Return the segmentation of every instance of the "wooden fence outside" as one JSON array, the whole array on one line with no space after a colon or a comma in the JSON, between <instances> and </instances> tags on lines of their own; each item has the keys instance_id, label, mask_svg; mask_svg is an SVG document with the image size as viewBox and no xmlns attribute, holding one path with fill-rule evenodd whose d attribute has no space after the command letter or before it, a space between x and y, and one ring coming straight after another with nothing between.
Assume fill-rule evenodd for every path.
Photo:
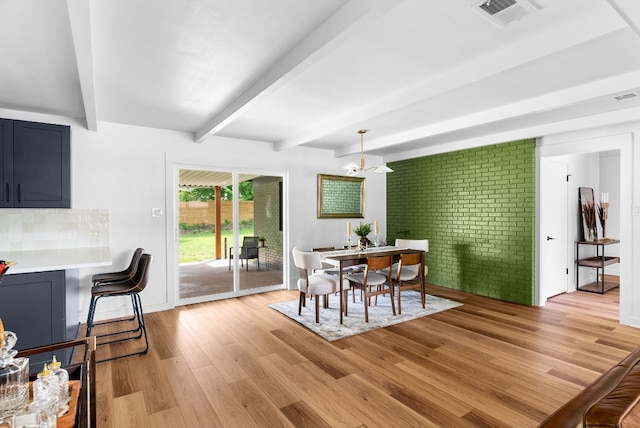
<instances>
[{"instance_id":1,"label":"wooden fence outside","mask_svg":"<svg viewBox=\"0 0 640 428\"><path fill-rule=\"evenodd\" d=\"M184 202L180 202L179 207L179 222L182 224L193 225L200 224L215 225L216 205L214 200L205 202L196 201ZM254 210L253 201L240 201L239 206L239 211L240 221L254 220ZM221 209L221 225L226 221L233 222L232 207L232 201L220 201Z\"/></svg>"}]
</instances>

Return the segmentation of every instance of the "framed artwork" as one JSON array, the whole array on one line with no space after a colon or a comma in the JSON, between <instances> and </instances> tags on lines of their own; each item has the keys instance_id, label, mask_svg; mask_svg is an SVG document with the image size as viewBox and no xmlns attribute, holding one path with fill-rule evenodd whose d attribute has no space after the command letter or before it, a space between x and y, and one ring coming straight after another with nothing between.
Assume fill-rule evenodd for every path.
<instances>
[{"instance_id":1,"label":"framed artwork","mask_svg":"<svg viewBox=\"0 0 640 428\"><path fill-rule=\"evenodd\" d=\"M317 187L317 218L364 218L365 196L365 179L361 177L353 177L318 174Z\"/></svg>"}]
</instances>

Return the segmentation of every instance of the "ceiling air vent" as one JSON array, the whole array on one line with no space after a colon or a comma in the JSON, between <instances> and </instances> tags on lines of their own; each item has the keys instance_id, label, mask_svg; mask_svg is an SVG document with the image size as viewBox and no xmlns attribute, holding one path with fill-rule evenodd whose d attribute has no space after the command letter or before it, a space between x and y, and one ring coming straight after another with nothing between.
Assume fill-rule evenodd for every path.
<instances>
[{"instance_id":1,"label":"ceiling air vent","mask_svg":"<svg viewBox=\"0 0 640 428\"><path fill-rule=\"evenodd\" d=\"M635 92L629 92L631 93L626 93L622 95L617 96L613 97L618 101L623 102L630 101L634 101L638 99L639 98L639 94Z\"/></svg>"},{"instance_id":2,"label":"ceiling air vent","mask_svg":"<svg viewBox=\"0 0 640 428\"><path fill-rule=\"evenodd\" d=\"M501 27L518 20L530 14L538 11L537 7L527 0L484 0L474 4L472 8L495 24Z\"/></svg>"}]
</instances>

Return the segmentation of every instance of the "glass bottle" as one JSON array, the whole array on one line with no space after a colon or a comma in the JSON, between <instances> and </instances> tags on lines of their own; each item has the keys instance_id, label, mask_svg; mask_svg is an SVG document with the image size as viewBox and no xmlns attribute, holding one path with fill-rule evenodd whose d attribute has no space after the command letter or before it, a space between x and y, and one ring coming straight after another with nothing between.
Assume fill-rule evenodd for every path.
<instances>
[{"instance_id":1,"label":"glass bottle","mask_svg":"<svg viewBox=\"0 0 640 428\"><path fill-rule=\"evenodd\" d=\"M4 416L11 415L21 410L26 406L29 396L29 358L14 358L17 353L13 348L17 341L17 336L12 331L3 331L2 347L0 351L0 416Z\"/></svg>"},{"instance_id":2,"label":"glass bottle","mask_svg":"<svg viewBox=\"0 0 640 428\"><path fill-rule=\"evenodd\" d=\"M56 377L59 390L59 405L62 406L68 403L69 399L69 377L68 373L65 369L61 367L61 363L57 360L54 354L52 362L49 366L49 369L52 370L54 376Z\"/></svg>"},{"instance_id":3,"label":"glass bottle","mask_svg":"<svg viewBox=\"0 0 640 428\"><path fill-rule=\"evenodd\" d=\"M33 402L49 402L53 396L57 403L59 396L59 390L57 380L53 373L45 363L42 371L37 374L37 378L33 383Z\"/></svg>"}]
</instances>

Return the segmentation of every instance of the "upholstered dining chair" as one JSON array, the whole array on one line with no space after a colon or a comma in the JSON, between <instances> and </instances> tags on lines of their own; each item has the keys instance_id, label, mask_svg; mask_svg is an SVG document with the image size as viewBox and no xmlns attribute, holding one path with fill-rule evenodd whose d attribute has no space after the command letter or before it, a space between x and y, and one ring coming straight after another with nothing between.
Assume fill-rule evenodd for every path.
<instances>
[{"instance_id":1,"label":"upholstered dining chair","mask_svg":"<svg viewBox=\"0 0 640 428\"><path fill-rule=\"evenodd\" d=\"M334 275L338 275L339 271L336 267L328 263L322 262L322 268L318 269L314 269L316 273L324 273ZM312 249L312 251L317 252L324 252L333 251L336 249L333 247L317 247Z\"/></svg>"},{"instance_id":2,"label":"upholstered dining chair","mask_svg":"<svg viewBox=\"0 0 640 428\"><path fill-rule=\"evenodd\" d=\"M351 286L355 289L360 289L364 295L364 306L365 322L368 322L368 309L371 297L383 294L389 294L394 317L396 313L393 292L394 292L391 277L390 269L392 265L392 255L386 255L384 256L368 256L364 272L345 274L344 278L348 280ZM344 298L344 310L345 316L348 315L348 299ZM386 275L379 272L386 270Z\"/></svg>"},{"instance_id":3,"label":"upholstered dining chair","mask_svg":"<svg viewBox=\"0 0 640 428\"><path fill-rule=\"evenodd\" d=\"M329 295L339 290L340 284L338 281L343 280L343 285L347 282L336 275L332 275L313 272L317 269L322 269L322 261L319 253L314 251L302 251L295 247L292 251L295 266L299 269L299 278L297 282L298 288L300 292L299 299L299 306L298 315L301 315L303 306L306 306L306 295L315 296L315 322L319 324L319 312L320 296L323 296L323 304L324 308L328 308L328 303Z\"/></svg>"},{"instance_id":4,"label":"upholstered dining chair","mask_svg":"<svg viewBox=\"0 0 640 428\"><path fill-rule=\"evenodd\" d=\"M339 275L339 268L338 268L331 264L323 262L322 265L324 266L320 269L316 269L315 272L320 273L337 276ZM334 251L337 249L334 247L318 247L311 250L317 252L323 252ZM353 266L347 267L343 269L343 275L352 272L354 268L358 268L364 269L364 265L360 266ZM355 290L350 285L349 287L353 292L353 301L355 304ZM347 289L345 287L345 299L348 293ZM362 292L361 294L361 300L362 298Z\"/></svg>"}]
</instances>

